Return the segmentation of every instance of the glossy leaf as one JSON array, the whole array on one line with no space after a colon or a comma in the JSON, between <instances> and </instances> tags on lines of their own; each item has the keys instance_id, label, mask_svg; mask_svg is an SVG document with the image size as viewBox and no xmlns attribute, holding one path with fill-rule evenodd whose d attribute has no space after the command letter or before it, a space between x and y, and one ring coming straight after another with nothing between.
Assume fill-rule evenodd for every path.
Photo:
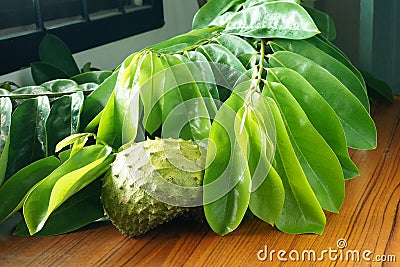
<instances>
[{"instance_id":1,"label":"glossy leaf","mask_svg":"<svg viewBox=\"0 0 400 267\"><path fill-rule=\"evenodd\" d=\"M233 35L227 34L222 34L217 38L213 41L229 49L239 60L246 69L250 69L257 64L257 61L259 58L258 52L248 42L241 38Z\"/></svg>"},{"instance_id":2,"label":"glossy leaf","mask_svg":"<svg viewBox=\"0 0 400 267\"><path fill-rule=\"evenodd\" d=\"M81 117L80 130L82 130L103 110L107 103L114 89L118 76L118 72L115 72L102 83L86 98L83 104Z\"/></svg>"},{"instance_id":3,"label":"glossy leaf","mask_svg":"<svg viewBox=\"0 0 400 267\"><path fill-rule=\"evenodd\" d=\"M94 83L85 83L80 85L79 84L79 89L83 91L94 91L96 88L97 90L98 84Z\"/></svg>"},{"instance_id":4,"label":"glossy leaf","mask_svg":"<svg viewBox=\"0 0 400 267\"><path fill-rule=\"evenodd\" d=\"M201 53L212 63L211 66L213 70L218 88L220 100L223 102L230 96L232 90L242 75L246 70L240 61L226 48L220 45L216 44L210 44L199 47L195 50Z\"/></svg>"},{"instance_id":5,"label":"glossy leaf","mask_svg":"<svg viewBox=\"0 0 400 267\"><path fill-rule=\"evenodd\" d=\"M26 199L23 206L23 214L31 235L41 230L51 213L73 194L77 192L92 181L96 179L109 164L108 157L111 152L111 148L100 145L95 145L83 149L65 162L44 179L33 187Z\"/></svg>"},{"instance_id":6,"label":"glossy leaf","mask_svg":"<svg viewBox=\"0 0 400 267\"><path fill-rule=\"evenodd\" d=\"M334 76L315 62L295 53L284 51L279 51L270 56L270 67L284 67L292 69L302 75L318 92L330 105L335 111L341 122L346 135L347 145L354 148L365 149L372 149L376 147L376 129L374 123L369 114L362 105L360 101Z\"/></svg>"},{"instance_id":7,"label":"glossy leaf","mask_svg":"<svg viewBox=\"0 0 400 267\"><path fill-rule=\"evenodd\" d=\"M205 28L215 19L220 16L227 11L233 6L236 4L244 2L244 0L209 0L196 14L193 20L192 28L194 29Z\"/></svg>"},{"instance_id":8,"label":"glossy leaf","mask_svg":"<svg viewBox=\"0 0 400 267\"><path fill-rule=\"evenodd\" d=\"M161 126L162 118L161 114L162 112L162 104L161 100L165 79L165 74L164 69L162 63L160 59L156 54L152 53L148 53L143 60L143 62L139 68L140 75L139 77L140 91L140 95L144 110L143 121L144 126L147 131L152 134Z\"/></svg>"},{"instance_id":9,"label":"glossy leaf","mask_svg":"<svg viewBox=\"0 0 400 267\"><path fill-rule=\"evenodd\" d=\"M110 96L109 101L101 114L97 134L98 138L102 140L115 148L119 148L117 146L113 146L117 134L115 126L115 100L114 93L112 93L111 98Z\"/></svg>"},{"instance_id":10,"label":"glossy leaf","mask_svg":"<svg viewBox=\"0 0 400 267\"><path fill-rule=\"evenodd\" d=\"M66 147L73 144L77 141L83 137L91 137L91 136L95 137L95 135L91 133L75 133L77 134L72 134L68 136L62 140L56 145L55 152L59 152Z\"/></svg>"},{"instance_id":11,"label":"glossy leaf","mask_svg":"<svg viewBox=\"0 0 400 267\"><path fill-rule=\"evenodd\" d=\"M5 143L4 148L1 154L0 155L0 178L1 184L3 183L6 177L6 173L7 169L9 149L10 139L10 135L8 135L8 136Z\"/></svg>"},{"instance_id":12,"label":"glossy leaf","mask_svg":"<svg viewBox=\"0 0 400 267\"><path fill-rule=\"evenodd\" d=\"M223 34L219 36L214 40L214 41L228 49L229 51L237 57L247 54L253 55L257 53L257 52L253 47L253 46L243 39L234 35L227 34Z\"/></svg>"},{"instance_id":13,"label":"glossy leaf","mask_svg":"<svg viewBox=\"0 0 400 267\"><path fill-rule=\"evenodd\" d=\"M47 150L48 155L54 155L57 143L69 135L74 134L78 131L79 121L81 110L83 103L84 97L82 92L78 92L73 94L59 98L52 103L52 105L49 116L46 122L47 144Z\"/></svg>"},{"instance_id":14,"label":"glossy leaf","mask_svg":"<svg viewBox=\"0 0 400 267\"><path fill-rule=\"evenodd\" d=\"M282 211L276 222L276 227L283 232L295 234L310 233L322 233L326 222L325 216L312 189L309 184L298 160L290 140L278 107L272 99L267 98L268 105L273 115L275 123L277 136L276 156L275 157L276 165L275 169L281 178L285 189L285 199Z\"/></svg>"},{"instance_id":15,"label":"glossy leaf","mask_svg":"<svg viewBox=\"0 0 400 267\"><path fill-rule=\"evenodd\" d=\"M71 92L75 92L79 90L79 86L78 85L75 81L67 79L58 79L54 80L41 84L41 87L45 88L47 91L54 92L64 92L68 93Z\"/></svg>"},{"instance_id":16,"label":"glossy leaf","mask_svg":"<svg viewBox=\"0 0 400 267\"><path fill-rule=\"evenodd\" d=\"M8 163L6 175L6 179L22 168L33 162L46 156L47 150L47 141L45 127L45 123L50 111L50 105L47 97L38 97L33 99L29 99L25 101L16 108L12 116L10 131L10 141L8 154Z\"/></svg>"},{"instance_id":17,"label":"glossy leaf","mask_svg":"<svg viewBox=\"0 0 400 267\"><path fill-rule=\"evenodd\" d=\"M339 161L333 151L318 132L313 126L297 101L281 83L269 82L264 89L263 94L273 98L279 109L287 131L290 140L299 162L309 183L315 194L322 208L332 212L338 212L344 198L344 182L342 169Z\"/></svg>"},{"instance_id":18,"label":"glossy leaf","mask_svg":"<svg viewBox=\"0 0 400 267\"><path fill-rule=\"evenodd\" d=\"M366 89L363 84L359 81L358 77L349 69L339 61L324 52L308 42L303 40L281 40L277 39L270 42L269 43L272 48L274 52L279 51L290 51L296 53L305 57L313 61L318 64L334 76L361 102L366 110L369 111L369 103L367 94Z\"/></svg>"},{"instance_id":19,"label":"glossy leaf","mask_svg":"<svg viewBox=\"0 0 400 267\"><path fill-rule=\"evenodd\" d=\"M307 41L326 53L339 61L348 68L356 75L363 86L364 88L366 87L364 79L359 70L353 65L345 54L328 40L322 36L320 35L307 39Z\"/></svg>"},{"instance_id":20,"label":"glossy leaf","mask_svg":"<svg viewBox=\"0 0 400 267\"><path fill-rule=\"evenodd\" d=\"M0 97L0 122L1 120L0 127L0 187L4 180L7 167L8 156L9 140L9 134L11 122L12 110L12 104L10 99L6 97Z\"/></svg>"},{"instance_id":21,"label":"glossy leaf","mask_svg":"<svg viewBox=\"0 0 400 267\"><path fill-rule=\"evenodd\" d=\"M142 63L145 56L144 53L137 53L131 58L126 59L120 68L114 93L115 103L114 101L115 134L115 143L114 147L118 147L125 143L124 141L128 142L136 137L138 128L140 114L139 113L140 88L139 77L140 72L138 70ZM123 132L124 126L127 131L125 138L132 139L128 141L123 139L124 134ZM125 118L128 114L130 118ZM103 114L104 117L107 114Z\"/></svg>"},{"instance_id":22,"label":"glossy leaf","mask_svg":"<svg viewBox=\"0 0 400 267\"><path fill-rule=\"evenodd\" d=\"M336 29L335 24L331 16L330 16L326 13L309 6L305 5L302 5L305 10L307 11L314 21L318 28L321 32L321 34L325 36L328 40L333 41L336 39Z\"/></svg>"},{"instance_id":23,"label":"glossy leaf","mask_svg":"<svg viewBox=\"0 0 400 267\"><path fill-rule=\"evenodd\" d=\"M214 98L211 94L210 90L215 92L218 96L218 90L214 80L214 76L211 68L207 60L204 55L200 53L195 51L191 51L191 55L195 54L194 59L198 58L204 61L197 61L193 62L187 57L191 57L188 52L185 56L177 54L178 55L173 55L184 63L189 71L191 77L197 86L207 108L208 113L210 118L214 118L217 111L217 105L214 100Z\"/></svg>"},{"instance_id":24,"label":"glossy leaf","mask_svg":"<svg viewBox=\"0 0 400 267\"><path fill-rule=\"evenodd\" d=\"M13 95L34 95L50 93L50 91L45 88L41 86L27 86L15 90L10 93Z\"/></svg>"},{"instance_id":25,"label":"glossy leaf","mask_svg":"<svg viewBox=\"0 0 400 267\"><path fill-rule=\"evenodd\" d=\"M101 187L101 182L97 180L80 191L67 200L50 215L41 231L40 231L33 236L50 236L67 233L81 228L103 217L104 213L103 207L100 201ZM22 220L17 226L14 235L30 236L29 230L24 220Z\"/></svg>"},{"instance_id":26,"label":"glossy leaf","mask_svg":"<svg viewBox=\"0 0 400 267\"><path fill-rule=\"evenodd\" d=\"M304 39L309 38L319 33L318 29L309 15L300 5L292 2L287 2L279 1L277 2L267 2L261 5L254 6L237 13L237 15L232 18L225 28L224 32L247 37L262 38L277 38L300 39Z\"/></svg>"},{"instance_id":27,"label":"glossy leaf","mask_svg":"<svg viewBox=\"0 0 400 267\"><path fill-rule=\"evenodd\" d=\"M34 62L36 63L31 63L30 68L31 66L31 71L32 77L36 84L42 84L42 83L56 79L65 79L70 77L69 75L62 70L55 66L45 62Z\"/></svg>"},{"instance_id":28,"label":"glossy leaf","mask_svg":"<svg viewBox=\"0 0 400 267\"><path fill-rule=\"evenodd\" d=\"M198 44L206 41L213 38L217 34L222 30L218 27L211 27L209 28L199 29L193 30L189 32L172 38L162 42L149 47L149 49L155 50L160 53L171 54L180 52L190 50Z\"/></svg>"},{"instance_id":29,"label":"glossy leaf","mask_svg":"<svg viewBox=\"0 0 400 267\"><path fill-rule=\"evenodd\" d=\"M338 158L342 167L345 180L359 175L358 169L351 159L348 152L345 135L339 119L334 111L328 103L324 99L307 81L307 80L298 73L290 69L284 68L269 68L267 77L268 81L281 83L289 90L291 94L296 100L307 115L308 118L314 127L331 148ZM324 119L321 119L321 114L324 114Z\"/></svg>"},{"instance_id":30,"label":"glossy leaf","mask_svg":"<svg viewBox=\"0 0 400 267\"><path fill-rule=\"evenodd\" d=\"M212 26L221 26L221 27L227 24L236 14L236 12L233 12L229 11L217 17L212 21L211 21L209 25Z\"/></svg>"},{"instance_id":31,"label":"glossy leaf","mask_svg":"<svg viewBox=\"0 0 400 267\"><path fill-rule=\"evenodd\" d=\"M88 71L90 72L85 72L74 76L70 78L72 80L79 84L79 85L87 83L91 83L100 84L104 82L107 78L111 76L113 72L111 71Z\"/></svg>"},{"instance_id":32,"label":"glossy leaf","mask_svg":"<svg viewBox=\"0 0 400 267\"><path fill-rule=\"evenodd\" d=\"M9 132L9 128L11 123L12 105L11 100L7 97L0 97L0 122L1 120L0 129L0 155L4 149Z\"/></svg>"},{"instance_id":33,"label":"glossy leaf","mask_svg":"<svg viewBox=\"0 0 400 267\"><path fill-rule=\"evenodd\" d=\"M282 182L279 176L270 164L274 156L275 148L275 131L274 126L268 106L263 102L264 98L258 95L258 99L255 105L253 103L243 106L238 112L236 121L241 123L235 127L238 142L242 151L246 156L252 182L251 194L250 195L249 207L252 213L259 218L273 225L281 212L283 206L285 193Z\"/></svg>"},{"instance_id":34,"label":"glossy leaf","mask_svg":"<svg viewBox=\"0 0 400 267\"><path fill-rule=\"evenodd\" d=\"M162 112L163 128L163 138L169 137L176 138L180 137L187 140L191 139L199 142L208 137L211 126L211 124L206 106L199 89L187 65L185 64L175 56L163 55L161 59L165 72L165 84L163 94L163 108Z\"/></svg>"},{"instance_id":35,"label":"glossy leaf","mask_svg":"<svg viewBox=\"0 0 400 267\"><path fill-rule=\"evenodd\" d=\"M212 126L209 139L208 150L206 158L206 167L204 181L204 191L203 196L205 205L204 210L206 219L213 231L221 235L225 235L237 228L245 215L250 200L251 180L250 172L246 163L246 159L236 139L234 127L237 113L243 105L244 101L242 97L233 92L229 99L223 104L217 114Z\"/></svg>"},{"instance_id":36,"label":"glossy leaf","mask_svg":"<svg viewBox=\"0 0 400 267\"><path fill-rule=\"evenodd\" d=\"M26 195L33 186L43 179L58 167L59 167L61 163L56 157L52 156L34 162L20 170L9 179L7 181L0 189L0 200L2 204L0 207L0 222L5 220L20 209L21 209Z\"/></svg>"},{"instance_id":37,"label":"glossy leaf","mask_svg":"<svg viewBox=\"0 0 400 267\"><path fill-rule=\"evenodd\" d=\"M69 76L73 76L80 73L79 69L76 64L71 52L66 44L62 40L55 36L50 34L46 34L42 40L39 46L39 56L41 61L48 63L56 67L65 72Z\"/></svg>"},{"instance_id":38,"label":"glossy leaf","mask_svg":"<svg viewBox=\"0 0 400 267\"><path fill-rule=\"evenodd\" d=\"M248 8L254 6L266 3L267 2L284 1L297 3L301 3L300 2L299 0L246 0L244 4L244 8Z\"/></svg>"},{"instance_id":39,"label":"glossy leaf","mask_svg":"<svg viewBox=\"0 0 400 267\"><path fill-rule=\"evenodd\" d=\"M215 80L213 72L211 67L207 60L207 58L201 53L197 51L189 51L185 54L189 59L191 61L195 64L199 71L202 76L199 80L205 81L205 85L206 85L210 95L211 95L213 99L218 100L220 99L217 87L215 83ZM203 96L206 96L208 94L202 93Z\"/></svg>"}]
</instances>

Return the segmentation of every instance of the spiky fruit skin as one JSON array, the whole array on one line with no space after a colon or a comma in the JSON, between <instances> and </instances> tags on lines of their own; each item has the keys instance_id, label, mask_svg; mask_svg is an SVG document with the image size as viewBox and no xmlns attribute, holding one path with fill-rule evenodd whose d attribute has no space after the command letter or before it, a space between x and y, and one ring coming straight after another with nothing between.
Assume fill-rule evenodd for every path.
<instances>
[{"instance_id":1,"label":"spiky fruit skin","mask_svg":"<svg viewBox=\"0 0 400 267\"><path fill-rule=\"evenodd\" d=\"M170 198L179 200L182 196L180 190L165 190L165 184L160 182L160 178L173 184L185 187L192 187L201 186L204 174L203 170L205 162L198 145L192 141L172 139L157 139L131 144L117 154L115 161L103 180L102 197L102 202L107 215L120 232L129 237L135 237L143 234L153 228L189 211L189 208L164 203L153 196L166 195ZM181 169L188 161L192 162L200 171L186 171ZM197 195L192 198L202 198Z\"/></svg>"}]
</instances>

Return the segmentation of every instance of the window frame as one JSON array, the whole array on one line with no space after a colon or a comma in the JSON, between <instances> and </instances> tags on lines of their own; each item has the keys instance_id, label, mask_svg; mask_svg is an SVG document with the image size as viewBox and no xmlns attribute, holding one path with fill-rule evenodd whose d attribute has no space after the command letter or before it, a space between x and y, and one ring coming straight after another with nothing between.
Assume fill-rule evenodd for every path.
<instances>
[{"instance_id":1,"label":"window frame","mask_svg":"<svg viewBox=\"0 0 400 267\"><path fill-rule=\"evenodd\" d=\"M47 29L43 24L38 26L36 30L28 33L3 39L0 39L0 47L2 63L0 66L0 75L8 73L28 67L31 63L39 60L38 50L39 44L46 33L55 35L62 39L70 49L72 53L75 53L102 45L148 31L162 27L164 25L163 4L162 0L153 0L152 6L140 8L136 10L126 13L122 12L119 14L99 19L91 20L87 18L75 23Z\"/></svg>"}]
</instances>

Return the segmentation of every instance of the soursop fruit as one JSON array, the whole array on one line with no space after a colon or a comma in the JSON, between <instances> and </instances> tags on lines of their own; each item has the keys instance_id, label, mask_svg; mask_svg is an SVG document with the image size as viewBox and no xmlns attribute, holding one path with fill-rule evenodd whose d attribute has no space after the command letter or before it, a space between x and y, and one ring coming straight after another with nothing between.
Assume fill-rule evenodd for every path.
<instances>
[{"instance_id":1,"label":"soursop fruit","mask_svg":"<svg viewBox=\"0 0 400 267\"><path fill-rule=\"evenodd\" d=\"M117 154L115 161L103 180L102 197L101 197L105 212L116 227L124 234L130 237L134 237L145 233L153 228L178 216L193 210L198 213L198 208L189 208L197 204L201 205L202 197L200 187L203 179L205 162L205 151L192 141L172 139L158 139L143 142L130 144Z\"/></svg>"}]
</instances>

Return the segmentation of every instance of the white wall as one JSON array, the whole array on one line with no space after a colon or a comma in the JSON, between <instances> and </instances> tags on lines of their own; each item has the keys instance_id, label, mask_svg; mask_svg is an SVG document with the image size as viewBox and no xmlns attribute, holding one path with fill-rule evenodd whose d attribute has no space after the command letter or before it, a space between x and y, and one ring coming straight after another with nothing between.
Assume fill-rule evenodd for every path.
<instances>
[{"instance_id":1,"label":"white wall","mask_svg":"<svg viewBox=\"0 0 400 267\"><path fill-rule=\"evenodd\" d=\"M126 57L132 53L150 45L154 44L190 30L193 17L198 8L197 1L195 0L164 0L164 14L165 24L162 28L137 35L118 41L78 53L74 55L79 67L81 67L87 62L92 62L92 66L102 69L107 70L113 69L121 63ZM0 76L0 82L5 81L12 81L21 86L34 84L30 72L30 68Z\"/></svg>"}]
</instances>

